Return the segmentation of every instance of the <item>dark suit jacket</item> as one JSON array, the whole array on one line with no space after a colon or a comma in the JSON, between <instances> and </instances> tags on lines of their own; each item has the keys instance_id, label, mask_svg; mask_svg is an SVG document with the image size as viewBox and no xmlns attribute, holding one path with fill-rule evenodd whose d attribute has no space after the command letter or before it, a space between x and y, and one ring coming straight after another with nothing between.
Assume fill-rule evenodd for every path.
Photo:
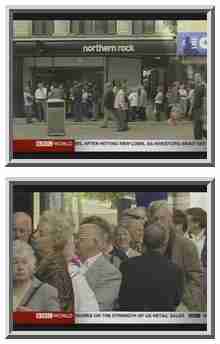
<instances>
[{"instance_id":1,"label":"dark suit jacket","mask_svg":"<svg viewBox=\"0 0 220 344\"><path fill-rule=\"evenodd\" d=\"M128 259L128 261L122 263L120 269L122 273L122 282L119 295L119 300L120 310L125 311L174 311L180 302L183 292L183 273L177 265L171 262L165 257L155 253L156 254L148 254Z\"/></svg>"}]
</instances>

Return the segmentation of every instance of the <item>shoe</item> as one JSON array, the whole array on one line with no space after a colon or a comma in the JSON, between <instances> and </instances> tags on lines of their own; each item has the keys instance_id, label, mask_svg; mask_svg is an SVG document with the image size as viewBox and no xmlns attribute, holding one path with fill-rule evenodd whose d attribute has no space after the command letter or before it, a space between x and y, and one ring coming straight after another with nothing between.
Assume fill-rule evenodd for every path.
<instances>
[{"instance_id":1,"label":"shoe","mask_svg":"<svg viewBox=\"0 0 220 344\"><path fill-rule=\"evenodd\" d=\"M99 128L108 128L108 126L104 126L104 125Z\"/></svg>"}]
</instances>

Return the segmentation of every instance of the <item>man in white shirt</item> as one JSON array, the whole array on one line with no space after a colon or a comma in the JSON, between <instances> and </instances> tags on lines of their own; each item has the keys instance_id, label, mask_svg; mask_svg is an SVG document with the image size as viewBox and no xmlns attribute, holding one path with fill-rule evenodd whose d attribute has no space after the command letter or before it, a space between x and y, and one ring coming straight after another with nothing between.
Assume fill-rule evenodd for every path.
<instances>
[{"instance_id":1,"label":"man in white shirt","mask_svg":"<svg viewBox=\"0 0 220 344\"><path fill-rule=\"evenodd\" d=\"M134 121L135 120L136 120L137 115L138 99L138 93L136 89L132 89L131 92L128 97L130 110L130 120Z\"/></svg>"},{"instance_id":2,"label":"man in white shirt","mask_svg":"<svg viewBox=\"0 0 220 344\"><path fill-rule=\"evenodd\" d=\"M39 83L38 86L38 87L35 92L35 99L37 110L37 116L39 121L45 121L46 119L46 110L47 90L44 86L43 88L43 83Z\"/></svg>"},{"instance_id":3,"label":"man in white shirt","mask_svg":"<svg viewBox=\"0 0 220 344\"><path fill-rule=\"evenodd\" d=\"M94 293L99 306L100 311L110 311L112 310L117 299L121 282L121 274L117 268L106 259L102 253L105 243L105 226L108 225L104 219L96 216L92 216L84 219L80 226L79 235L78 247L80 258L84 266L85 272L85 276L90 287Z\"/></svg>"}]
</instances>

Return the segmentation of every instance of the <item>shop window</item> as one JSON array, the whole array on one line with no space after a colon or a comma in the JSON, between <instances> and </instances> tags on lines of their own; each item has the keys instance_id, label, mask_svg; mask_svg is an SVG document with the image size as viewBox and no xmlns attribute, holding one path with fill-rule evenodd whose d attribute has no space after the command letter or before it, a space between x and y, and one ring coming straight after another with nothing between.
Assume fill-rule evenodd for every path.
<instances>
[{"instance_id":1,"label":"shop window","mask_svg":"<svg viewBox=\"0 0 220 344\"><path fill-rule=\"evenodd\" d=\"M143 29L145 34L152 33L156 32L155 31L155 20L146 20L148 21L143 21Z\"/></svg>"},{"instance_id":2,"label":"shop window","mask_svg":"<svg viewBox=\"0 0 220 344\"><path fill-rule=\"evenodd\" d=\"M79 21L72 21L70 27L71 33L80 34L87 34L85 35L98 34L100 35L105 34L115 34L116 32L116 21L112 20L83 20Z\"/></svg>"},{"instance_id":3,"label":"shop window","mask_svg":"<svg viewBox=\"0 0 220 344\"><path fill-rule=\"evenodd\" d=\"M94 29L96 34L106 34L108 31L108 25L107 21L101 20L96 20L95 22L94 20L94 25L95 25Z\"/></svg>"},{"instance_id":4,"label":"shop window","mask_svg":"<svg viewBox=\"0 0 220 344\"><path fill-rule=\"evenodd\" d=\"M54 32L54 23L53 21L43 20L33 20L32 23L32 34L35 35L52 35Z\"/></svg>"},{"instance_id":5,"label":"shop window","mask_svg":"<svg viewBox=\"0 0 220 344\"><path fill-rule=\"evenodd\" d=\"M148 21L142 20L135 20L133 21L132 22L132 30L133 34L145 34L154 33L155 31L155 20L146 20Z\"/></svg>"},{"instance_id":6,"label":"shop window","mask_svg":"<svg viewBox=\"0 0 220 344\"><path fill-rule=\"evenodd\" d=\"M143 34L144 32L143 24L143 20L136 20L132 21L132 30L133 34Z\"/></svg>"}]
</instances>

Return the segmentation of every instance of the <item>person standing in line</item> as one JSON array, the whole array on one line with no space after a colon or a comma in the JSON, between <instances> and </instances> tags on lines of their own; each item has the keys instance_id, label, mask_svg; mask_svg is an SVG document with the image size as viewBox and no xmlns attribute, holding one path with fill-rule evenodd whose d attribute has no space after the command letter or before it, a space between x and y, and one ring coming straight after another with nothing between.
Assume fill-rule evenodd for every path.
<instances>
[{"instance_id":1,"label":"person standing in line","mask_svg":"<svg viewBox=\"0 0 220 344\"><path fill-rule=\"evenodd\" d=\"M166 249L166 235L163 226L159 224L152 224L144 228L144 238L143 242L145 247L145 254L131 258L123 262L120 267L122 274L122 281L119 294L119 305L121 311L150 312L156 312L161 311L170 312L175 311L181 301L184 289L184 275L182 269L175 263L171 262L168 258L164 256L164 252Z\"/></svg>"},{"instance_id":2,"label":"person standing in line","mask_svg":"<svg viewBox=\"0 0 220 344\"><path fill-rule=\"evenodd\" d=\"M184 117L185 117L187 109L187 92L185 88L184 84L181 84L179 89L178 91L180 99L180 108L181 116Z\"/></svg>"},{"instance_id":3,"label":"person standing in line","mask_svg":"<svg viewBox=\"0 0 220 344\"><path fill-rule=\"evenodd\" d=\"M78 251L80 259L83 264L86 279L90 287L94 293L99 306L100 311L112 311L117 300L121 282L121 275L118 269L112 264L108 260L103 254L103 249L105 245L105 225L106 227L105 221L96 216L86 217L81 223L79 230L78 247Z\"/></svg>"},{"instance_id":4,"label":"person standing in line","mask_svg":"<svg viewBox=\"0 0 220 344\"><path fill-rule=\"evenodd\" d=\"M63 99L64 95L62 84L58 87L56 83L53 83L55 84L50 87L50 91L48 93L48 98L53 99Z\"/></svg>"},{"instance_id":5,"label":"person standing in line","mask_svg":"<svg viewBox=\"0 0 220 344\"><path fill-rule=\"evenodd\" d=\"M200 73L196 73L195 76L195 86L193 98L192 102L192 106L191 110L193 125L194 139L199 140L203 139L203 109L205 93L205 88L203 83L202 82Z\"/></svg>"},{"instance_id":6,"label":"person standing in line","mask_svg":"<svg viewBox=\"0 0 220 344\"><path fill-rule=\"evenodd\" d=\"M189 85L188 98L187 96L188 102L188 112L187 114L190 119L191 115L189 114L192 114L192 108L193 102L194 90L195 86L194 88L194 83L190 83Z\"/></svg>"},{"instance_id":7,"label":"person standing in line","mask_svg":"<svg viewBox=\"0 0 220 344\"><path fill-rule=\"evenodd\" d=\"M93 84L92 91L92 116L91 120L93 121L97 121L99 112L99 105L98 107L99 101L99 93L98 88L96 84Z\"/></svg>"},{"instance_id":8,"label":"person standing in line","mask_svg":"<svg viewBox=\"0 0 220 344\"><path fill-rule=\"evenodd\" d=\"M107 128L108 126L108 121L114 117L114 104L115 96L113 92L112 85L109 81L106 85L105 89L104 98L104 120L102 125L101 128Z\"/></svg>"},{"instance_id":9,"label":"person standing in line","mask_svg":"<svg viewBox=\"0 0 220 344\"><path fill-rule=\"evenodd\" d=\"M43 86L43 84L41 81L39 84L38 82L38 87L35 92L35 99L37 110L37 116L39 121L45 121L46 119L46 111L47 103L46 105L47 95L47 88Z\"/></svg>"},{"instance_id":10,"label":"person standing in line","mask_svg":"<svg viewBox=\"0 0 220 344\"><path fill-rule=\"evenodd\" d=\"M82 120L82 112L81 101L82 93L80 85L81 84L75 83L72 90L72 104L74 120L76 122L81 122Z\"/></svg>"},{"instance_id":11,"label":"person standing in line","mask_svg":"<svg viewBox=\"0 0 220 344\"><path fill-rule=\"evenodd\" d=\"M159 200L151 203L149 207L150 221L153 224L158 223L163 227L166 234L166 248L164 254L169 260L176 264L182 269L184 273L185 285L184 292L181 304L177 309L182 310L195 311L201 311L203 306L202 289L202 271L198 253L195 245L192 241L183 236L178 234L173 223L173 219L172 212L167 202L163 200Z\"/></svg>"},{"instance_id":12,"label":"person standing in line","mask_svg":"<svg viewBox=\"0 0 220 344\"><path fill-rule=\"evenodd\" d=\"M166 95L167 109L166 107L167 119L171 118L170 117L170 115L173 105L173 98L172 87L170 86L169 85L167 91Z\"/></svg>"},{"instance_id":13,"label":"person standing in line","mask_svg":"<svg viewBox=\"0 0 220 344\"><path fill-rule=\"evenodd\" d=\"M129 106L129 120L134 121L137 119L137 115L138 99L138 94L136 90L134 89L133 88L128 96Z\"/></svg>"},{"instance_id":14,"label":"person standing in line","mask_svg":"<svg viewBox=\"0 0 220 344\"><path fill-rule=\"evenodd\" d=\"M26 86L24 89L24 107L26 118L26 123L32 123L32 118L33 104L33 100L34 98L32 94L29 86Z\"/></svg>"},{"instance_id":15,"label":"person standing in line","mask_svg":"<svg viewBox=\"0 0 220 344\"><path fill-rule=\"evenodd\" d=\"M82 90L81 104L82 110L82 117L84 120L88 119L88 95L89 97L88 91L88 87L89 86L85 85Z\"/></svg>"},{"instance_id":16,"label":"person standing in line","mask_svg":"<svg viewBox=\"0 0 220 344\"><path fill-rule=\"evenodd\" d=\"M146 121L147 119L146 113L147 101L147 93L143 85L138 89L138 108L139 116L140 120Z\"/></svg>"},{"instance_id":17,"label":"person standing in line","mask_svg":"<svg viewBox=\"0 0 220 344\"><path fill-rule=\"evenodd\" d=\"M158 87L157 92L155 99L155 112L156 120L159 121L161 120L161 116L163 100L163 92L162 87Z\"/></svg>"},{"instance_id":18,"label":"person standing in line","mask_svg":"<svg viewBox=\"0 0 220 344\"><path fill-rule=\"evenodd\" d=\"M130 236L130 247L137 252L142 254L143 252L143 242L144 228L144 224L143 219L138 218L133 216L128 215L130 214L126 214L122 216L120 220L119 225L125 227L127 230Z\"/></svg>"},{"instance_id":19,"label":"person standing in line","mask_svg":"<svg viewBox=\"0 0 220 344\"><path fill-rule=\"evenodd\" d=\"M128 130L127 117L126 119L127 115L128 105L126 101L126 83L124 82L119 89L115 97L114 105L115 113L116 111L117 125L117 131L126 131Z\"/></svg>"},{"instance_id":20,"label":"person standing in line","mask_svg":"<svg viewBox=\"0 0 220 344\"><path fill-rule=\"evenodd\" d=\"M206 211L201 208L193 207L195 208L190 208L186 210L186 214L188 223L188 230L187 235L188 233L188 238L192 240L197 248L199 257L201 260L201 256L204 244L206 238L207 226L207 215Z\"/></svg>"},{"instance_id":21,"label":"person standing in line","mask_svg":"<svg viewBox=\"0 0 220 344\"><path fill-rule=\"evenodd\" d=\"M44 211L40 218L38 228L38 235L36 238L36 251L39 258L36 273L36 277L43 282L50 284L58 290L58 296L61 310L65 312L72 312L74 309L74 292L72 286L72 282L69 274L68 267L64 250L73 234L72 221L66 214L57 209L53 210Z\"/></svg>"},{"instance_id":22,"label":"person standing in line","mask_svg":"<svg viewBox=\"0 0 220 344\"><path fill-rule=\"evenodd\" d=\"M115 244L114 246L120 253L122 252L123 253L123 257L121 253L121 261L124 261L129 258L141 255L139 252L131 248L131 237L126 227L122 225L118 225L116 229L115 230Z\"/></svg>"}]
</instances>

